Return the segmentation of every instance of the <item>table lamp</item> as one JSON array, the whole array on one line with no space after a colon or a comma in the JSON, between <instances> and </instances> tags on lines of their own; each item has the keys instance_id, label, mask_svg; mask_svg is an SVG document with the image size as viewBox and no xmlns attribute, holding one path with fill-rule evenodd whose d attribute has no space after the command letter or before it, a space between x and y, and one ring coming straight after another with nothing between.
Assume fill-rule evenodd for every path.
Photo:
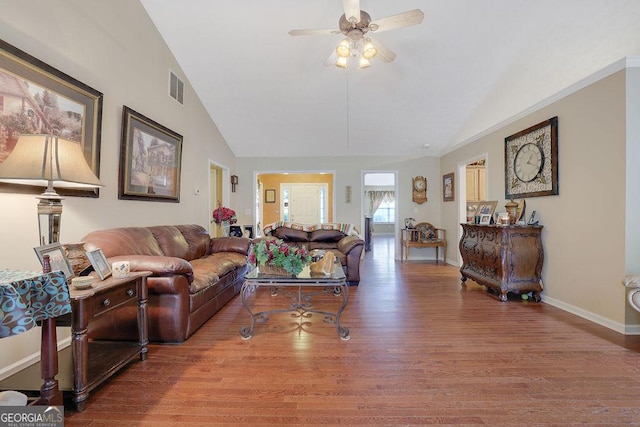
<instances>
[{"instance_id":1,"label":"table lamp","mask_svg":"<svg viewBox=\"0 0 640 427\"><path fill-rule=\"evenodd\" d=\"M0 182L37 186L45 186L46 190L38 197L38 219L40 239L40 245L46 245L60 241L60 227L63 197L56 192L54 187L61 188L92 189L104 186L90 168L85 158L80 144L56 136L35 134L22 134L19 138L13 150L4 162L0 164Z\"/></svg>"}]
</instances>

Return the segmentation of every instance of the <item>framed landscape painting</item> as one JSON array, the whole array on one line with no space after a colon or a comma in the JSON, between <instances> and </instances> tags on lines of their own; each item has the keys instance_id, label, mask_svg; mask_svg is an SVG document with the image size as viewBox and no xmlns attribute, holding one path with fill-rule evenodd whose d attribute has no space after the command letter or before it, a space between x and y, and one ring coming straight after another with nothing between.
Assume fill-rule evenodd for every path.
<instances>
[{"instance_id":1,"label":"framed landscape painting","mask_svg":"<svg viewBox=\"0 0 640 427\"><path fill-rule=\"evenodd\" d=\"M180 202L181 157L183 137L177 133L133 110L124 105L123 112L119 183L119 199L126 199L171 202Z\"/></svg>"},{"instance_id":2,"label":"framed landscape painting","mask_svg":"<svg viewBox=\"0 0 640 427\"><path fill-rule=\"evenodd\" d=\"M100 144L103 94L0 39L0 91L2 104L0 106L0 163L4 162L14 149L20 134L52 134L79 144L87 162L96 176L99 177L100 157ZM10 192L38 194L42 193L42 187L1 183L0 192ZM59 188L58 191L63 195L98 197L98 190L76 190Z\"/></svg>"}]
</instances>

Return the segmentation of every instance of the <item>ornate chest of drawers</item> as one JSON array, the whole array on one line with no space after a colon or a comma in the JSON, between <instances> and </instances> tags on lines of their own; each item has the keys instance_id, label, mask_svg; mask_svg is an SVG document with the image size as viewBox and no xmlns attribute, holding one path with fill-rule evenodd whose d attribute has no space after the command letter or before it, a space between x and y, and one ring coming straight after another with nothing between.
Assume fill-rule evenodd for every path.
<instances>
[{"instance_id":1,"label":"ornate chest of drawers","mask_svg":"<svg viewBox=\"0 0 640 427\"><path fill-rule=\"evenodd\" d=\"M522 294L533 292L534 300L539 301L543 286L541 277L544 255L541 237L542 226L522 226L516 225L506 226L467 224L462 224L463 232L459 245L463 263L460 269L463 283L469 278L478 283L499 292L500 301L506 301L508 292Z\"/></svg>"}]
</instances>

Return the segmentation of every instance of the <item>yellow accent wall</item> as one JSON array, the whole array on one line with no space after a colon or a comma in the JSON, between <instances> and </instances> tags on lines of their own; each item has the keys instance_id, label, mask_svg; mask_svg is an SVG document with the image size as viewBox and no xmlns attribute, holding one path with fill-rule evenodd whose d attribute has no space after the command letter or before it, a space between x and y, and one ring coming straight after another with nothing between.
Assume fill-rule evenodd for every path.
<instances>
[{"instance_id":1,"label":"yellow accent wall","mask_svg":"<svg viewBox=\"0 0 640 427\"><path fill-rule=\"evenodd\" d=\"M295 183L300 184L305 183L324 184L328 184L328 202L327 217L329 222L333 221L333 174L321 174L291 173L287 174L277 173L272 174L259 174L257 178L262 185L263 191L261 195L261 203L263 215L262 227L263 226L280 220L280 211L281 205L280 194L280 185L284 183ZM266 190L275 189L276 196L275 203L265 203L265 196Z\"/></svg>"}]
</instances>

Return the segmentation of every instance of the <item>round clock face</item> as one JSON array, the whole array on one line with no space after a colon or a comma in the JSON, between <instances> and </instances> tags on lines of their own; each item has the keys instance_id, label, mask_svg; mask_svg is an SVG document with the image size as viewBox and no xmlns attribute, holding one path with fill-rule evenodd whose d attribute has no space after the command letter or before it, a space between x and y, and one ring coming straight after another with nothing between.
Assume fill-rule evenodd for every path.
<instances>
[{"instance_id":1,"label":"round clock face","mask_svg":"<svg viewBox=\"0 0 640 427\"><path fill-rule=\"evenodd\" d=\"M415 180L414 185L415 190L420 191L424 190L425 186L425 184L424 180L420 179L416 179L418 180Z\"/></svg>"},{"instance_id":2,"label":"round clock face","mask_svg":"<svg viewBox=\"0 0 640 427\"><path fill-rule=\"evenodd\" d=\"M513 167L515 175L518 179L524 182L529 182L534 180L539 174L542 169L544 161L542 152L539 146L534 143L528 143L521 146L517 152L513 162Z\"/></svg>"}]
</instances>

